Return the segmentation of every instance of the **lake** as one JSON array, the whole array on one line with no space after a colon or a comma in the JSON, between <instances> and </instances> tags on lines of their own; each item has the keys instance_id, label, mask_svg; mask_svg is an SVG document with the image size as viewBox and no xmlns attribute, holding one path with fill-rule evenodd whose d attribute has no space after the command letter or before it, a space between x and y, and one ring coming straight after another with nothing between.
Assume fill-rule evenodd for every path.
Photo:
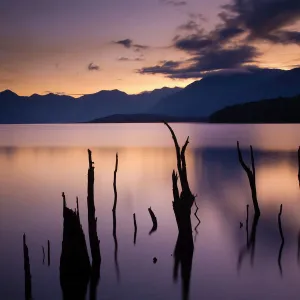
<instances>
[{"instance_id":1,"label":"lake","mask_svg":"<svg viewBox=\"0 0 300 300\"><path fill-rule=\"evenodd\" d=\"M32 276L32 294L34 299L63 299L59 278L59 266L62 243L63 221L63 203L61 193L65 193L68 207L75 208L78 196L80 216L88 247L87 184L88 158L87 149L91 149L95 168L95 201L98 233L102 258L99 283L97 289L97 299L184 299L180 272L176 283L173 279L174 252L178 231L172 205L172 170L176 168L176 155L171 135L164 124L81 124L77 125L0 125L0 299L25 299L22 235L26 233ZM300 141L300 125L221 125L199 124L171 124L181 145L189 135L190 139L186 154L188 178L191 190L197 196L198 216L201 222L193 232L194 248L188 299L240 299L300 299L300 267L298 259L298 235L300 231L300 192L299 188L297 152ZM246 174L239 163L236 147L236 140L239 140L245 162L250 166L250 155L249 144L253 145L256 168L256 183L261 216L254 231L252 226L253 210L251 192ZM112 210L114 198L113 178L116 152L119 156L117 179L118 202L116 211L117 219L116 231L118 247L115 257L115 243L112 233L113 227ZM285 241L281 258L281 270L278 261L281 239L277 222L280 204L284 204L281 218ZM246 207L249 203L248 239L256 232L255 246L248 251L243 251L247 244ZM43 263L42 245L47 250L47 239L51 244L51 264ZM158 230L149 235L152 223L148 210L150 206L157 217ZM137 229L136 243L132 242L134 238L133 213L136 213ZM198 224L194 214L197 206L193 206L191 217L193 229ZM153 263L154 256L158 262Z\"/></svg>"}]
</instances>

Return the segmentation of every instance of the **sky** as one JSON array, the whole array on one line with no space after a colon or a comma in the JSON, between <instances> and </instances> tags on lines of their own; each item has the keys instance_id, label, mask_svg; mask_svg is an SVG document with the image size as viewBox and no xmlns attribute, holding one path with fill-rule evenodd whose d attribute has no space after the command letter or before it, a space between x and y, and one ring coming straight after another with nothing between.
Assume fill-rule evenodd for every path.
<instances>
[{"instance_id":1,"label":"sky","mask_svg":"<svg viewBox=\"0 0 300 300\"><path fill-rule=\"evenodd\" d=\"M10 89L20 95L59 93L77 96L105 90L118 89L130 94L163 87L185 86L211 72L242 69L249 65L264 68L291 69L300 65L300 0L118 0L1 0L0 5L0 90Z\"/></svg>"}]
</instances>

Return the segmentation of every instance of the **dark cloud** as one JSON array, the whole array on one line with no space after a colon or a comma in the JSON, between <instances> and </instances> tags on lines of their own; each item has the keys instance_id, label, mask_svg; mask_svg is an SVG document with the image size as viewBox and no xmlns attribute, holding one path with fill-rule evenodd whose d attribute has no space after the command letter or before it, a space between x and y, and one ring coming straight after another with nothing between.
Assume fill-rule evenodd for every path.
<instances>
[{"instance_id":1,"label":"dark cloud","mask_svg":"<svg viewBox=\"0 0 300 300\"><path fill-rule=\"evenodd\" d=\"M58 92L46 91L43 93L48 94L62 95L60 96L64 95L68 95L64 92Z\"/></svg>"},{"instance_id":2,"label":"dark cloud","mask_svg":"<svg viewBox=\"0 0 300 300\"><path fill-rule=\"evenodd\" d=\"M128 38L128 39L121 40L114 42L113 43L121 45L128 49L132 49L136 52L140 52L149 48L149 46L138 44L134 44L132 40Z\"/></svg>"},{"instance_id":3,"label":"dark cloud","mask_svg":"<svg viewBox=\"0 0 300 300\"><path fill-rule=\"evenodd\" d=\"M161 0L161 2L165 4L174 6L178 7L179 6L183 6L187 5L187 1L173 0Z\"/></svg>"},{"instance_id":4,"label":"dark cloud","mask_svg":"<svg viewBox=\"0 0 300 300\"><path fill-rule=\"evenodd\" d=\"M250 63L255 61L255 59L259 54L255 47L244 45L244 46L228 49L221 48L208 51L203 51L203 53L188 60L182 62L176 61L164 61L157 65L152 67L148 67L138 70L138 73L143 74L162 74L174 79L183 78L201 78L207 72L218 70L234 69L241 68L244 63ZM189 67L185 67L188 63Z\"/></svg>"},{"instance_id":5,"label":"dark cloud","mask_svg":"<svg viewBox=\"0 0 300 300\"><path fill-rule=\"evenodd\" d=\"M272 43L289 44L293 43L295 44L299 44L300 46L300 32L294 31L293 31L280 30L276 32L268 35L268 40L274 42Z\"/></svg>"},{"instance_id":6,"label":"dark cloud","mask_svg":"<svg viewBox=\"0 0 300 300\"><path fill-rule=\"evenodd\" d=\"M256 40L262 40L277 44L296 44L300 45L300 31L296 31L288 30L287 27L295 24L300 18L300 0L231 0L230 4L222 6L222 10L219 14L220 23L212 30L207 33L201 26L201 15L193 14L189 14L189 20L177 28L178 32L173 39L173 47L184 52L192 56L189 60L174 62L161 62L154 66L144 68L137 71L141 74L163 74L170 78L197 78L202 77L205 72L212 72L218 70L229 70L243 67L246 64L255 63L256 59L260 54L254 45Z\"/></svg>"},{"instance_id":7,"label":"dark cloud","mask_svg":"<svg viewBox=\"0 0 300 300\"><path fill-rule=\"evenodd\" d=\"M267 40L274 43L295 43L295 34L291 35L285 35L283 39L281 38L284 28L293 24L300 19L300 0L233 0L230 4L223 6L224 11L221 16L225 22L225 25L230 23L248 32L248 40L253 40L260 39Z\"/></svg>"},{"instance_id":8,"label":"dark cloud","mask_svg":"<svg viewBox=\"0 0 300 300\"><path fill-rule=\"evenodd\" d=\"M100 67L92 62L90 64L89 62L88 69L90 71L99 71L100 69Z\"/></svg>"},{"instance_id":9,"label":"dark cloud","mask_svg":"<svg viewBox=\"0 0 300 300\"><path fill-rule=\"evenodd\" d=\"M121 40L114 42L117 44L124 46L126 48L131 48L131 47L133 43L134 42L130 39L123 39L125 40Z\"/></svg>"}]
</instances>

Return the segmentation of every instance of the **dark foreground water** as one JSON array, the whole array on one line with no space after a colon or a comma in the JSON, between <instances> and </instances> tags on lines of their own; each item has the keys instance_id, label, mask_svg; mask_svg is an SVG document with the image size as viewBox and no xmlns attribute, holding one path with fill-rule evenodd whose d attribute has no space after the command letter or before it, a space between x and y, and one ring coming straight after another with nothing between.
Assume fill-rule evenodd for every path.
<instances>
[{"instance_id":1,"label":"dark foreground water","mask_svg":"<svg viewBox=\"0 0 300 300\"><path fill-rule=\"evenodd\" d=\"M81 220L89 246L86 202L87 192L88 148L92 149L95 166L95 200L102 259L100 280L97 290L98 299L182 299L182 288L180 274L176 283L173 279L174 259L172 255L177 237L177 227L172 207L172 171L176 166L175 149L169 132L163 124L111 125L0 125L0 299L24 299L24 280L22 236L26 232L31 266L33 299L62 299L59 277L59 265L63 226L61 193L65 192L69 207L75 208L78 195ZM300 299L300 266L298 262L298 235L300 231L300 193L298 179L297 149L300 142L300 126L290 125L177 125L172 125L181 144L189 134L190 142L186 155L189 181L192 192L197 195L198 215L202 222L193 233L195 242L190 284L190 299L252 299ZM248 179L237 158L236 140L240 141L245 160L249 163L249 145L253 144L256 163L256 176L258 197L261 209L261 217L257 225L255 247L239 259L241 251L247 243L246 220L246 205L250 203L248 237L256 231L252 226L253 209ZM115 260L115 245L112 233L113 179L116 152L119 152L119 169L117 175L118 202L117 209L117 232L118 252ZM285 241L281 257L282 275L279 268L278 259L281 242L277 220L280 204L283 204L282 224ZM48 238L51 243L51 265L43 264L42 246L46 247ZM149 236L152 224L148 209L151 205L158 221L158 230ZM134 246L133 212L137 220L137 240ZM197 225L197 218L192 214L193 227ZM153 265L153 257L157 257L157 263Z\"/></svg>"}]
</instances>

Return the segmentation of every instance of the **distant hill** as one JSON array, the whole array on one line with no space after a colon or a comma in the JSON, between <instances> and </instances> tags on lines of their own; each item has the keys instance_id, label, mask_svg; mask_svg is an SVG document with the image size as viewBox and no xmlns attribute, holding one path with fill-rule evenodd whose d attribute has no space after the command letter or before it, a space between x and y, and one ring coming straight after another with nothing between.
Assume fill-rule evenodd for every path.
<instances>
[{"instance_id":1,"label":"distant hill","mask_svg":"<svg viewBox=\"0 0 300 300\"><path fill-rule=\"evenodd\" d=\"M140 114L115 114L117 115L113 115L106 117L90 121L89 123L158 123L163 121L176 123L174 122L206 122L209 120L206 118L198 118L182 117L178 117L163 115Z\"/></svg>"},{"instance_id":2,"label":"distant hill","mask_svg":"<svg viewBox=\"0 0 300 300\"><path fill-rule=\"evenodd\" d=\"M231 106L218 111L212 114L208 120L212 123L300 123L300 93L297 97L293 97L272 99L264 100Z\"/></svg>"},{"instance_id":3,"label":"distant hill","mask_svg":"<svg viewBox=\"0 0 300 300\"><path fill-rule=\"evenodd\" d=\"M98 118L114 114L138 114L148 110L161 99L181 90L181 88L165 88L159 89L149 92L145 92L135 95L129 95L118 90L106 91L101 91L97 93L83 96L79 98L74 98L70 96L52 94L42 95L34 94L28 97L19 96L11 91L7 90L0 93L0 123L69 123L86 122Z\"/></svg>"},{"instance_id":4,"label":"distant hill","mask_svg":"<svg viewBox=\"0 0 300 300\"><path fill-rule=\"evenodd\" d=\"M227 106L232 105L265 99L270 99L280 97L288 97L295 96L300 93L300 68L286 71L277 69L261 69L250 67L241 73L215 74L207 76L200 80L192 83L182 90L161 100L148 111L148 113L159 114L167 114L175 116L190 116L188 117L208 116L214 112Z\"/></svg>"}]
</instances>

